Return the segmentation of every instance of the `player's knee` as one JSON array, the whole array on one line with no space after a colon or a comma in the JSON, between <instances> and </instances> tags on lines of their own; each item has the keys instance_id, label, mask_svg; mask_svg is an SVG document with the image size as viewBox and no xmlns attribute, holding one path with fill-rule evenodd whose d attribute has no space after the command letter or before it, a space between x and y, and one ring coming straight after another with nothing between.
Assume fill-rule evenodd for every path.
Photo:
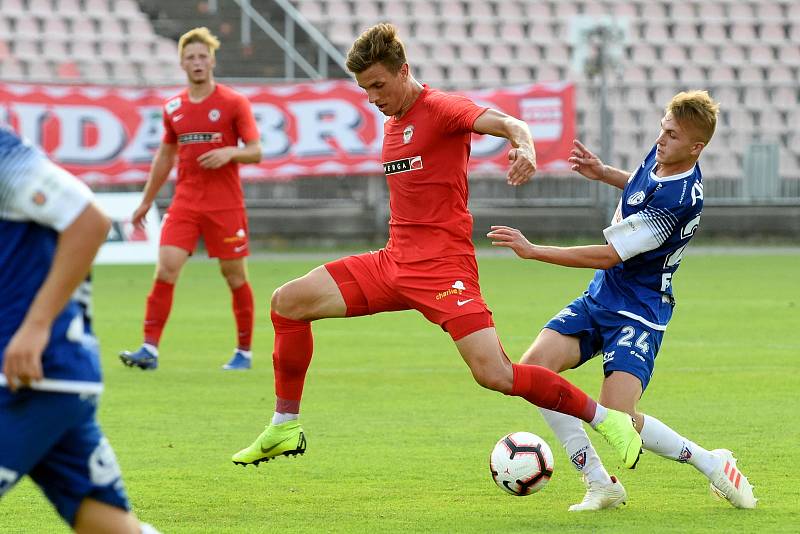
<instances>
[{"instance_id":1,"label":"player's knee","mask_svg":"<svg viewBox=\"0 0 800 534\"><path fill-rule=\"evenodd\" d=\"M510 393L513 383L513 371L508 372L501 366L476 366L471 369L475 381L481 386L487 389L504 393Z\"/></svg>"},{"instance_id":2,"label":"player's knee","mask_svg":"<svg viewBox=\"0 0 800 534\"><path fill-rule=\"evenodd\" d=\"M156 278L160 281L165 282L171 284L175 284L177 280L180 273L180 268L167 264L159 264L156 271Z\"/></svg>"},{"instance_id":3,"label":"player's knee","mask_svg":"<svg viewBox=\"0 0 800 534\"><path fill-rule=\"evenodd\" d=\"M304 320L304 307L302 304L299 293L295 285L295 281L291 281L277 288L273 293L271 299L271 310L281 316L289 319L300 320Z\"/></svg>"},{"instance_id":4,"label":"player's knee","mask_svg":"<svg viewBox=\"0 0 800 534\"><path fill-rule=\"evenodd\" d=\"M242 273L237 273L227 272L223 271L222 273L230 289L235 290L244 285L247 281L246 277Z\"/></svg>"},{"instance_id":5,"label":"player's knee","mask_svg":"<svg viewBox=\"0 0 800 534\"><path fill-rule=\"evenodd\" d=\"M555 372L560 372L562 367L562 363L560 359L551 352L545 351L535 346L526 351L520 360L520 363L530 365L535 365L544 367Z\"/></svg>"}]
</instances>

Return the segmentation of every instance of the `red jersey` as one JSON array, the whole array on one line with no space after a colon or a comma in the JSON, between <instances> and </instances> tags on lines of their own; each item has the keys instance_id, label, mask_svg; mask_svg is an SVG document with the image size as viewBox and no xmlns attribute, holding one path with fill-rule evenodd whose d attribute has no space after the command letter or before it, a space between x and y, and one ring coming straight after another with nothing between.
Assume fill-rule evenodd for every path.
<instances>
[{"instance_id":1,"label":"red jersey","mask_svg":"<svg viewBox=\"0 0 800 534\"><path fill-rule=\"evenodd\" d=\"M423 86L423 90L406 114L399 120L392 117L385 121L382 159L390 196L390 235L386 250L396 262L405 263L456 255L475 254L472 239L472 217L467 208L468 196L467 167L471 146L471 135L474 122L487 108L478 106L465 97L449 94Z\"/></svg>"},{"instance_id":2,"label":"red jersey","mask_svg":"<svg viewBox=\"0 0 800 534\"><path fill-rule=\"evenodd\" d=\"M188 89L167 100L163 107L164 136L162 143L178 145L177 182L172 205L191 209L208 211L227 209L244 208L244 202L237 162L233 161L217 169L203 169L196 159L210 150L227 146L237 146L240 138L246 143L258 139L259 135L249 102L244 96L225 86L217 83L213 92L199 103L189 101Z\"/></svg>"}]
</instances>

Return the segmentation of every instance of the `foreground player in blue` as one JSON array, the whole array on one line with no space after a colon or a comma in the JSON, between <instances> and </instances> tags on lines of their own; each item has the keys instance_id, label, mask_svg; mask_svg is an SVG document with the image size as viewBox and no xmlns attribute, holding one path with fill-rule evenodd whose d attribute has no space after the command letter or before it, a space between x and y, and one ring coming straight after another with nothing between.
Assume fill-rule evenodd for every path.
<instances>
[{"instance_id":1,"label":"foreground player in blue","mask_svg":"<svg viewBox=\"0 0 800 534\"><path fill-rule=\"evenodd\" d=\"M130 509L116 457L95 419L97 400L102 388L98 349L90 324L90 283L87 277L93 258L109 232L110 220L92 203L92 195L87 187L7 129L0 127L0 312L0 365L0 498L26 474L37 483L65 521L78 533L152 533L156 530L137 521Z\"/></svg>"},{"instance_id":2,"label":"foreground player in blue","mask_svg":"<svg viewBox=\"0 0 800 534\"><path fill-rule=\"evenodd\" d=\"M598 269L586 292L559 312L544 328L522 359L522 363L540 365L559 372L576 367L602 353L605 377L600 396L602 405L631 414L643 440L643 448L669 459L693 465L710 480L712 491L738 508L754 508L756 503L751 485L738 468L731 452L723 449L709 451L682 436L657 419L637 411L637 404L652 376L655 360L674 306L671 282L688 244L698 228L703 205L703 183L697 159L714 134L719 107L704 90L678 93L667 106L656 143L635 173L630 173L608 166L576 140L571 159L572 169L592 180L598 180L624 190L612 224L603 231L608 244L573 247L550 247L531 244L517 229L496 225L488 235L496 246L510 247L520 257L564 266ZM583 501L569 508L572 512L616 507L628 498L621 482L607 473L578 419L544 409L540 411L566 450L575 468L582 472L588 488Z\"/></svg>"}]
</instances>

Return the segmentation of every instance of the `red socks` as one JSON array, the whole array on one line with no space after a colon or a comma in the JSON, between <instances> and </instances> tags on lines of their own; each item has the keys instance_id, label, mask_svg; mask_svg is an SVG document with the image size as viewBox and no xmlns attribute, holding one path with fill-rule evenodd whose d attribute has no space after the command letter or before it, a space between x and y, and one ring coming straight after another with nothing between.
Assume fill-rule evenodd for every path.
<instances>
[{"instance_id":1,"label":"red socks","mask_svg":"<svg viewBox=\"0 0 800 534\"><path fill-rule=\"evenodd\" d=\"M174 284L167 283L156 279L150 293L147 298L144 325L144 342L154 346L158 346L164 327L169 316L172 304L174 288Z\"/></svg>"},{"instance_id":2,"label":"red socks","mask_svg":"<svg viewBox=\"0 0 800 534\"><path fill-rule=\"evenodd\" d=\"M236 319L238 343L237 348L245 351L249 351L251 347L254 317L254 302L252 290L249 283L245 282L243 285L232 291L232 298L233 312Z\"/></svg>"},{"instance_id":3,"label":"red socks","mask_svg":"<svg viewBox=\"0 0 800 534\"><path fill-rule=\"evenodd\" d=\"M513 382L511 395L521 397L539 407L571 415L589 423L594 419L597 403L589 397L581 390L551 370L540 366L520 364L512 364L513 370Z\"/></svg>"},{"instance_id":4,"label":"red socks","mask_svg":"<svg viewBox=\"0 0 800 534\"><path fill-rule=\"evenodd\" d=\"M302 395L306 373L311 361L313 350L313 339L310 322L293 320L283 317L272 311L271 316L275 333L273 360L276 396L285 401L297 401L297 409Z\"/></svg>"}]
</instances>

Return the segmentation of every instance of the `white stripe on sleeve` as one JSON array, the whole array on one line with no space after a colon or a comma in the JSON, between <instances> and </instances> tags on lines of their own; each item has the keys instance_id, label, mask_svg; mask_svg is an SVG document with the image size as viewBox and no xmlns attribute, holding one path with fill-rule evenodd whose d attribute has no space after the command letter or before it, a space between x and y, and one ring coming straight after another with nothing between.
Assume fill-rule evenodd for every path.
<instances>
[{"instance_id":1,"label":"white stripe on sleeve","mask_svg":"<svg viewBox=\"0 0 800 534\"><path fill-rule=\"evenodd\" d=\"M652 228L644 222L639 214L634 214L617 223L610 226L603 230L604 237L614 248L622 260L625 261L643 252L655 249L661 244L654 233Z\"/></svg>"},{"instance_id":2,"label":"white stripe on sleeve","mask_svg":"<svg viewBox=\"0 0 800 534\"><path fill-rule=\"evenodd\" d=\"M43 159L34 166L29 176L19 182L13 202L13 210L27 220L31 220L42 225L50 227L60 232L72 224L77 217L81 214L92 199L92 193L86 185L70 173L51 162Z\"/></svg>"}]
</instances>

